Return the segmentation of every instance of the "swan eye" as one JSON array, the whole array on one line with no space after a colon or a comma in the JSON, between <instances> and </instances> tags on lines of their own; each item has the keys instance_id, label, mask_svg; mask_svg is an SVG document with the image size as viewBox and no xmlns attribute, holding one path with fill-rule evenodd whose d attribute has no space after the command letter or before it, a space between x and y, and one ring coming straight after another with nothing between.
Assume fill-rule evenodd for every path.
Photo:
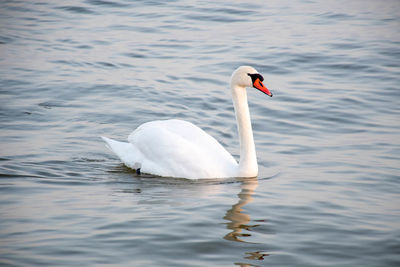
<instances>
[{"instance_id":1,"label":"swan eye","mask_svg":"<svg viewBox=\"0 0 400 267\"><path fill-rule=\"evenodd\" d=\"M258 78L261 82L262 81L264 80L264 79L262 75L258 73L252 74L248 73L248 74L252 79L253 84Z\"/></svg>"}]
</instances>

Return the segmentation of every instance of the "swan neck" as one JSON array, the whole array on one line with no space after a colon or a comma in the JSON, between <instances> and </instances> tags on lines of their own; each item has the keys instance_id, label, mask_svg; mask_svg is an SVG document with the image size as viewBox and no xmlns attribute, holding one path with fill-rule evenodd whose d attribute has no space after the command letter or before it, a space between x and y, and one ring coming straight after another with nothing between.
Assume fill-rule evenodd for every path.
<instances>
[{"instance_id":1,"label":"swan neck","mask_svg":"<svg viewBox=\"0 0 400 267\"><path fill-rule=\"evenodd\" d=\"M240 157L238 169L239 174L237 175L240 177L253 177L257 176L258 172L258 168L254 140L253 135L250 115L247 98L246 88L236 85L231 85L232 92L232 96L235 112L237 123L238 131L240 142Z\"/></svg>"}]
</instances>

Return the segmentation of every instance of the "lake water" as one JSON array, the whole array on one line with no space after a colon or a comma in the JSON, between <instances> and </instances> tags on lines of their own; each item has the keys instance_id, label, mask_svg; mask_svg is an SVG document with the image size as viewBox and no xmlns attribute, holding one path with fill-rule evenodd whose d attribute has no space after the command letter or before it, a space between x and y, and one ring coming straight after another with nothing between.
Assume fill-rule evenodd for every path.
<instances>
[{"instance_id":1,"label":"lake water","mask_svg":"<svg viewBox=\"0 0 400 267\"><path fill-rule=\"evenodd\" d=\"M0 1L0 266L70 266L74 265L185 266L400 266L400 1L386 1L168 1L89 0L85 1ZM104 145L99 136L103 135L123 141L141 123L157 119L179 118L195 123L217 139L237 158L239 147L228 79L235 68L244 64L253 66L262 74L274 97L270 99L256 90L247 90L259 163L259 177L252 179L206 180L166 179L136 174L124 166Z\"/></svg>"}]
</instances>

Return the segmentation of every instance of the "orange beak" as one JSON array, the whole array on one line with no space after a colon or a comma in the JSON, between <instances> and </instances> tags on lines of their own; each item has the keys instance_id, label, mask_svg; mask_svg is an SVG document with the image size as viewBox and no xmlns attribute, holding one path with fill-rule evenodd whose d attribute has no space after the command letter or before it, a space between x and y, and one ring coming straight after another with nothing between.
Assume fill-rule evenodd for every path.
<instances>
[{"instance_id":1,"label":"orange beak","mask_svg":"<svg viewBox=\"0 0 400 267\"><path fill-rule=\"evenodd\" d=\"M254 82L253 85L255 88L266 94L271 97L273 96L271 92L267 88L261 81L258 77Z\"/></svg>"}]
</instances>

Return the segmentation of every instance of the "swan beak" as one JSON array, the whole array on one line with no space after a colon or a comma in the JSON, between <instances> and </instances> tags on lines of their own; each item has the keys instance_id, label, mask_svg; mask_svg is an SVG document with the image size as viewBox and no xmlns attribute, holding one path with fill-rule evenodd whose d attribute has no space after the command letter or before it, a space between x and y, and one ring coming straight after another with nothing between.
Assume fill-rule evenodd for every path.
<instances>
[{"instance_id":1,"label":"swan beak","mask_svg":"<svg viewBox=\"0 0 400 267\"><path fill-rule=\"evenodd\" d=\"M253 85L255 88L266 94L271 97L273 96L271 92L267 88L261 81L258 77L254 82Z\"/></svg>"}]
</instances>

